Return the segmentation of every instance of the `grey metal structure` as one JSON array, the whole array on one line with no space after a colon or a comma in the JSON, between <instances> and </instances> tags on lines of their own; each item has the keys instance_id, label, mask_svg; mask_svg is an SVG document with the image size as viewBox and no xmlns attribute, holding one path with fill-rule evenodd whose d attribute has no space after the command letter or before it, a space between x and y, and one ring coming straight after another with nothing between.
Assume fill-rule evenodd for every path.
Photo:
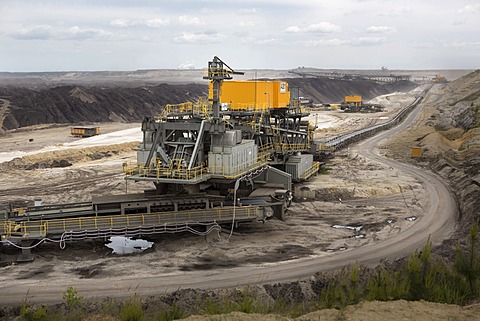
<instances>
[{"instance_id":1,"label":"grey metal structure","mask_svg":"<svg viewBox=\"0 0 480 321\"><path fill-rule=\"evenodd\" d=\"M283 108L272 108L257 110L222 110L220 98L222 83L229 80L236 74L244 74L235 71L217 57L208 63L207 75L203 78L212 81L212 92L210 101L202 100L194 104L190 103L166 106L165 111L160 118L146 118L142 124L143 140L138 149L137 164L125 167L126 179L136 181L152 181L155 185L157 194L161 195L175 193L204 193L223 196L230 200L236 183L239 180L238 196L245 197L260 186L268 184L277 186L284 194L271 195L272 199L266 201L281 202L288 203L291 199L292 175L285 170L290 157L302 154L310 154L308 166L298 167L295 171L294 181L306 179L318 171L319 163L313 161L313 155L318 153L313 142L313 129L308 122L301 119L308 115L294 102ZM275 213L279 217L283 217L285 213Z\"/></svg>"}]
</instances>

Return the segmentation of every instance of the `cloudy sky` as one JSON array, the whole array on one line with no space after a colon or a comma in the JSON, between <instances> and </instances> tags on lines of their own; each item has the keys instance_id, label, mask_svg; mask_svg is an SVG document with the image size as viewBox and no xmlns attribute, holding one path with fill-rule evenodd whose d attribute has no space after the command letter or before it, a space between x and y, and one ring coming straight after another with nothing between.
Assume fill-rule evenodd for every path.
<instances>
[{"instance_id":1,"label":"cloudy sky","mask_svg":"<svg viewBox=\"0 0 480 321\"><path fill-rule=\"evenodd\" d=\"M250 69L263 68L286 69L298 67L376 69L386 66L391 69L480 69L480 0L257 0L48 0L0 0L0 71L43 71L124 70L203 67L216 55L236 69Z\"/></svg>"}]
</instances>

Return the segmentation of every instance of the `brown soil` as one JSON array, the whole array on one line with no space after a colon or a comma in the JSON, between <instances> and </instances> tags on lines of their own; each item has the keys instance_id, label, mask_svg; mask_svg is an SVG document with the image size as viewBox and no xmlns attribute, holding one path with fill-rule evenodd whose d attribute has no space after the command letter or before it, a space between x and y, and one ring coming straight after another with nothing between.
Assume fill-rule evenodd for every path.
<instances>
[{"instance_id":1,"label":"brown soil","mask_svg":"<svg viewBox=\"0 0 480 321\"><path fill-rule=\"evenodd\" d=\"M295 320L350 321L381 321L414 320L430 321L473 320L480 320L480 304L464 307L420 301L421 302L411 302L400 300L401 301L381 302L376 301L370 302L363 302L353 306L349 306L342 310L326 309L313 312L294 319ZM272 321L287 321L293 319L276 315L248 314L238 312L234 312L226 315L210 316L192 316L184 320L191 321L227 320L250 321L263 320Z\"/></svg>"}]
</instances>

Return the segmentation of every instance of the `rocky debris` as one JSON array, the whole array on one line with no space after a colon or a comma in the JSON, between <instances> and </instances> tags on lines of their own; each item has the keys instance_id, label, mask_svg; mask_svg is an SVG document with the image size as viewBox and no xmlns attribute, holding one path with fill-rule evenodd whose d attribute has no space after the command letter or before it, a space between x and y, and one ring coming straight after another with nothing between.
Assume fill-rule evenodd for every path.
<instances>
[{"instance_id":1,"label":"rocky debris","mask_svg":"<svg viewBox=\"0 0 480 321\"><path fill-rule=\"evenodd\" d=\"M57 160L54 160L50 163L41 162L26 166L25 169L28 170L42 169L49 168L60 168L72 166L73 164L69 162L70 161L63 159L59 160L55 159Z\"/></svg>"},{"instance_id":2,"label":"rocky debris","mask_svg":"<svg viewBox=\"0 0 480 321\"><path fill-rule=\"evenodd\" d=\"M114 154L118 154L118 152L114 151L110 152L95 152L86 156L90 157L92 160L96 160L101 159L106 157L110 157Z\"/></svg>"}]
</instances>

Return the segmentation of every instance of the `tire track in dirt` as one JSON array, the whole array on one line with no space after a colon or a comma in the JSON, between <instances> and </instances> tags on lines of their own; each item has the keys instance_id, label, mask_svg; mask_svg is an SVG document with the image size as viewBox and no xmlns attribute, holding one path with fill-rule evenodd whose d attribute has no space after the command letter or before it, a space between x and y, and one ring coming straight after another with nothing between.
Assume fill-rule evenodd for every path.
<instances>
[{"instance_id":1,"label":"tire track in dirt","mask_svg":"<svg viewBox=\"0 0 480 321\"><path fill-rule=\"evenodd\" d=\"M92 177L81 178L74 181L66 180L60 184L59 182L54 180L51 182L38 185L36 184L31 186L5 189L6 190L0 190L0 203L2 203L1 197L12 196L18 197L20 195L25 198L41 195L46 193L51 194L63 193L67 190L84 190L91 186L96 186L100 181L102 184L106 184L116 179L123 177L123 173L119 174L116 172L114 173L107 173L103 174L95 173L91 173Z\"/></svg>"}]
</instances>

